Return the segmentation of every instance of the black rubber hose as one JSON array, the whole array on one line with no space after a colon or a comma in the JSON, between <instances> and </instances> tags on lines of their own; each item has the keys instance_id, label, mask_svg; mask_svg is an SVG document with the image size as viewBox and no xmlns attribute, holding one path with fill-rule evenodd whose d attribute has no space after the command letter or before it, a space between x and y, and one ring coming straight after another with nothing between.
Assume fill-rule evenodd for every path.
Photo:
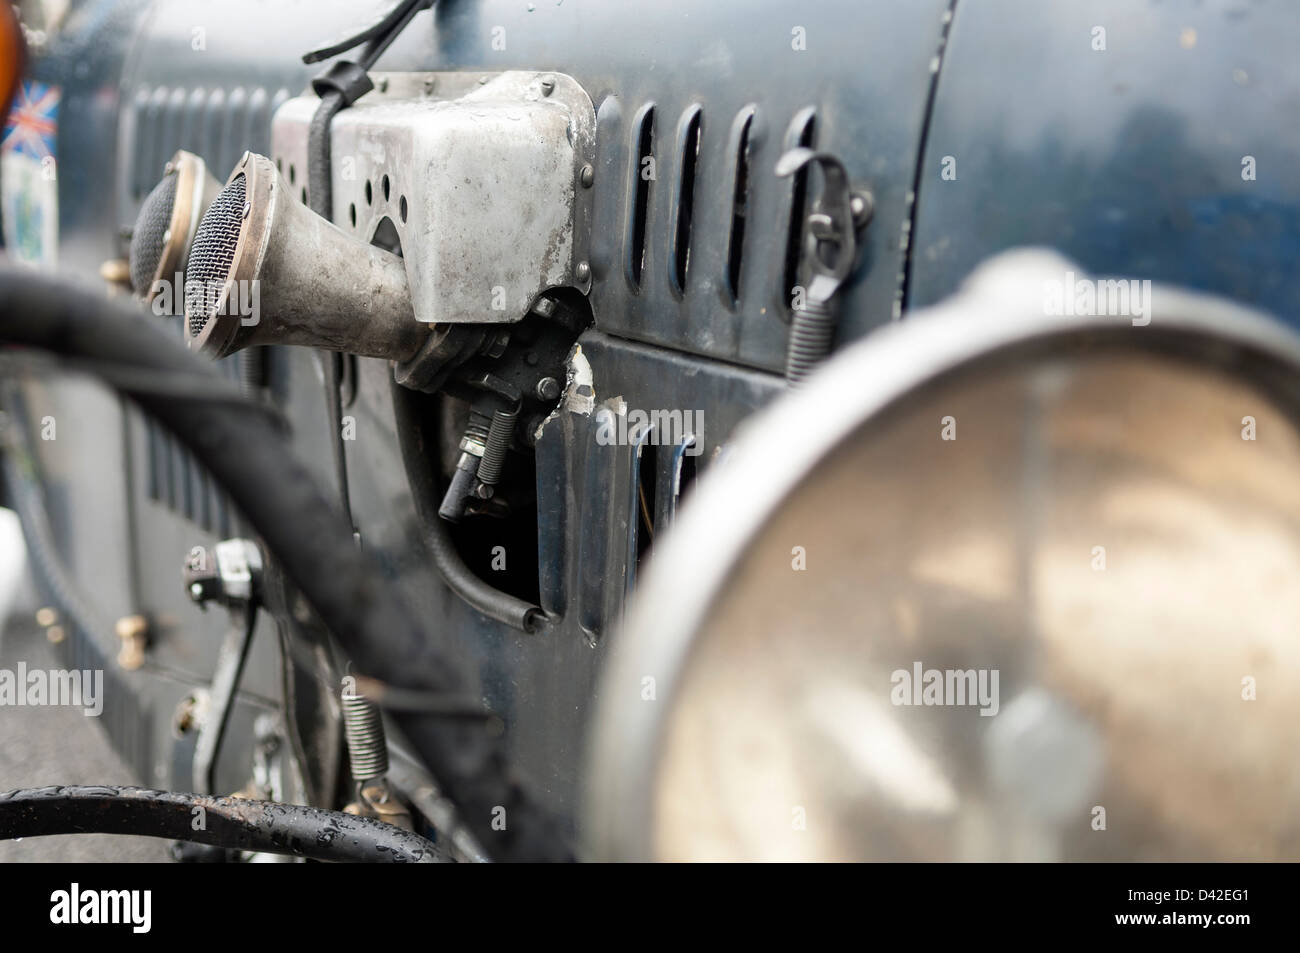
<instances>
[{"instance_id":1,"label":"black rubber hose","mask_svg":"<svg viewBox=\"0 0 1300 953\"><path fill-rule=\"evenodd\" d=\"M265 410L242 399L234 385L168 335L131 302L14 266L0 266L0 344L23 345L83 360L172 432L214 476L360 671L396 687L459 696L472 692L474 683L435 644L408 605L382 575L375 555L355 545L351 532L317 488L309 469L286 451L284 434ZM480 722L405 711L394 717L468 826L495 860L568 860L572 855L553 818L509 775L502 740L490 738ZM166 377L184 374L194 381L194 395L149 387L144 371ZM505 829L495 822L505 811Z\"/></svg>"},{"instance_id":2,"label":"black rubber hose","mask_svg":"<svg viewBox=\"0 0 1300 953\"><path fill-rule=\"evenodd\" d=\"M465 564L455 547L446 523L438 514L440 495L439 481L430 462L438 456L430 448L434 444L427 416L421 413L422 397L394 382L392 392L401 454L425 544L438 571L451 590L473 608L486 616L525 632L533 632L545 617L540 607L504 592L483 581Z\"/></svg>"},{"instance_id":3,"label":"black rubber hose","mask_svg":"<svg viewBox=\"0 0 1300 953\"><path fill-rule=\"evenodd\" d=\"M413 832L372 819L299 805L112 786L64 786L0 792L0 839L88 833L146 836L217 846L231 849L288 855L322 861L383 863L435 863L445 859L434 844Z\"/></svg>"}]
</instances>

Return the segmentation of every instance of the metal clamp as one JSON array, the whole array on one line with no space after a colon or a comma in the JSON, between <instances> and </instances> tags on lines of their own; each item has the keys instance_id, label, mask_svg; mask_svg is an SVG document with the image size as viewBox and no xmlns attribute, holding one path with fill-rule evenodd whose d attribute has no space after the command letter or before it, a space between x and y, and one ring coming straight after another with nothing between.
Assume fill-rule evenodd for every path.
<instances>
[{"instance_id":1,"label":"metal clamp","mask_svg":"<svg viewBox=\"0 0 1300 953\"><path fill-rule=\"evenodd\" d=\"M829 354L838 313L838 293L851 272L857 255L857 232L867 224L874 209L870 192L852 190L844 164L835 156L801 147L786 151L776 165L776 174L781 177L794 175L811 163L817 163L823 172L824 188L806 219L804 265L808 273L803 302L795 306L787 355L786 378L791 386L796 386Z\"/></svg>"}]
</instances>

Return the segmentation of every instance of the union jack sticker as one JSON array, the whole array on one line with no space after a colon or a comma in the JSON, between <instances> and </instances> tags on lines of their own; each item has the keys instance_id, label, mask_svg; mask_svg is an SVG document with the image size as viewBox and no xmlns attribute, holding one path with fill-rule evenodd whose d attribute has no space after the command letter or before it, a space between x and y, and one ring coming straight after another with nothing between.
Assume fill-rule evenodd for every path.
<instances>
[{"instance_id":1,"label":"union jack sticker","mask_svg":"<svg viewBox=\"0 0 1300 953\"><path fill-rule=\"evenodd\" d=\"M54 154L58 111L61 95L59 88L33 80L24 80L7 119L0 151L20 153L40 160Z\"/></svg>"},{"instance_id":2,"label":"union jack sticker","mask_svg":"<svg viewBox=\"0 0 1300 953\"><path fill-rule=\"evenodd\" d=\"M24 80L7 120L0 148L0 220L3 224L3 243L6 257L52 271L56 263L58 247L58 192L56 154L57 115L60 99L60 89L32 80Z\"/></svg>"}]
</instances>

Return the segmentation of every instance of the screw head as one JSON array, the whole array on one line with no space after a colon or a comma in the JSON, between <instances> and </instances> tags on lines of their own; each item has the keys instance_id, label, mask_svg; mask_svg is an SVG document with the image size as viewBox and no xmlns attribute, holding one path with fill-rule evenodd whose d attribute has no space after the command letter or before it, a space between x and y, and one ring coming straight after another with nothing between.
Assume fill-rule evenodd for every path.
<instances>
[{"instance_id":1,"label":"screw head","mask_svg":"<svg viewBox=\"0 0 1300 953\"><path fill-rule=\"evenodd\" d=\"M549 401L556 399L560 393L560 386L558 380L553 377L548 376L540 379L536 385L536 393L540 400Z\"/></svg>"},{"instance_id":2,"label":"screw head","mask_svg":"<svg viewBox=\"0 0 1300 953\"><path fill-rule=\"evenodd\" d=\"M585 188L590 188L594 182L594 168L590 163L583 166L580 175L580 179L581 185Z\"/></svg>"},{"instance_id":3,"label":"screw head","mask_svg":"<svg viewBox=\"0 0 1300 953\"><path fill-rule=\"evenodd\" d=\"M541 90L544 96L550 96L554 91L556 84L555 78L552 76L545 76L541 81Z\"/></svg>"},{"instance_id":4,"label":"screw head","mask_svg":"<svg viewBox=\"0 0 1300 953\"><path fill-rule=\"evenodd\" d=\"M855 227L860 229L866 226L871 220L874 214L874 196L868 191L857 191L850 196L850 208Z\"/></svg>"},{"instance_id":5,"label":"screw head","mask_svg":"<svg viewBox=\"0 0 1300 953\"><path fill-rule=\"evenodd\" d=\"M575 270L575 277L580 281L585 281L589 279L591 274L590 266L586 261L577 263Z\"/></svg>"},{"instance_id":6,"label":"screw head","mask_svg":"<svg viewBox=\"0 0 1300 953\"><path fill-rule=\"evenodd\" d=\"M196 582L190 585L189 592L193 599L198 600L202 598L203 594L203 587L200 583Z\"/></svg>"}]
</instances>

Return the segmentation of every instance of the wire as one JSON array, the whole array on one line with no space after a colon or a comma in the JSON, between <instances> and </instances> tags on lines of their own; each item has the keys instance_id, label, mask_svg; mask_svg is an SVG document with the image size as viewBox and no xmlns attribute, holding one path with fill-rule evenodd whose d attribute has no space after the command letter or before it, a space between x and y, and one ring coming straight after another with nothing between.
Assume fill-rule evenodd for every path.
<instances>
[{"instance_id":1,"label":"wire","mask_svg":"<svg viewBox=\"0 0 1300 953\"><path fill-rule=\"evenodd\" d=\"M390 12L369 28L353 36L329 46L315 50L304 55L301 60L306 64L320 62L353 49L365 42L369 41L373 44L376 40L385 36L395 37L410 21L416 13L432 7L435 0L405 0L393 8ZM367 70L382 51L382 48L372 54L368 49L362 59L362 64Z\"/></svg>"}]
</instances>

